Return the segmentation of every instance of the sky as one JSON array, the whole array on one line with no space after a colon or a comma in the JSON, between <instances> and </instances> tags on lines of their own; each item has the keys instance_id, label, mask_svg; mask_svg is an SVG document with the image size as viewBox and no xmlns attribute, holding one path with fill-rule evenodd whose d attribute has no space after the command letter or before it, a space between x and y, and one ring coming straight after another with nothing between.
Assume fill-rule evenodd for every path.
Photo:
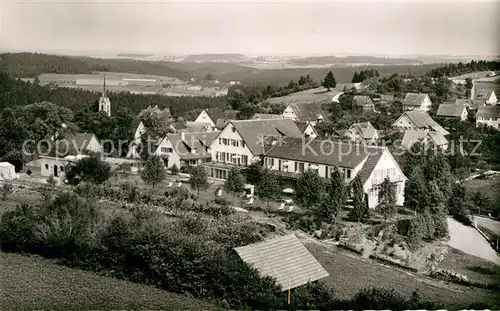
<instances>
[{"instance_id":1,"label":"sky","mask_svg":"<svg viewBox=\"0 0 500 311\"><path fill-rule=\"evenodd\" d=\"M0 52L18 51L41 52L59 51L73 54L126 52L164 54L238 53L249 55L302 54L420 55L500 55L500 0L481 2L472 0L462 1L394 1L324 1L320 2L278 1L196 1L62 0L0 0Z\"/></svg>"}]
</instances>

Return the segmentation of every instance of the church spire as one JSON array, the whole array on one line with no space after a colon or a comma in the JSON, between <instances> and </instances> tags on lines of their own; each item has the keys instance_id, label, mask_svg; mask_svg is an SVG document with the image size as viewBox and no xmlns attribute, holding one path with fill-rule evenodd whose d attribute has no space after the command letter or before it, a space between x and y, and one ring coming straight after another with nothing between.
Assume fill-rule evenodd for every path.
<instances>
[{"instance_id":1,"label":"church spire","mask_svg":"<svg viewBox=\"0 0 500 311\"><path fill-rule=\"evenodd\" d=\"M105 98L106 94L106 78L104 73L103 89L103 95Z\"/></svg>"}]
</instances>

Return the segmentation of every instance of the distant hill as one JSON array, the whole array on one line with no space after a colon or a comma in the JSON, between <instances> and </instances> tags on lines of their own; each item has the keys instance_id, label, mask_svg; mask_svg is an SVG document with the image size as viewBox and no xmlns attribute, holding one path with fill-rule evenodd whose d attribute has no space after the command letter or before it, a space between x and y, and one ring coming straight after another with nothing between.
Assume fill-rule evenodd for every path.
<instances>
[{"instance_id":1,"label":"distant hill","mask_svg":"<svg viewBox=\"0 0 500 311\"><path fill-rule=\"evenodd\" d=\"M95 71L125 72L130 73L157 75L185 79L189 78L189 74L179 69L170 68L167 62L162 62L143 61L128 59L105 59L85 57L77 57L61 56L33 53L6 53L0 55L0 71L6 72L16 77L25 78L33 78L43 73L78 74L89 74Z\"/></svg>"},{"instance_id":2,"label":"distant hill","mask_svg":"<svg viewBox=\"0 0 500 311\"><path fill-rule=\"evenodd\" d=\"M248 59L245 55L241 54L197 54L193 55L189 55L182 61L185 62L234 62L232 63L237 62L245 61Z\"/></svg>"},{"instance_id":3,"label":"distant hill","mask_svg":"<svg viewBox=\"0 0 500 311\"><path fill-rule=\"evenodd\" d=\"M344 57L332 56L318 56L316 57L310 57L294 59L289 61L290 65L291 64L302 66L336 64L360 64L383 65L405 65L410 64L415 65L424 64L420 61L415 59L395 58L388 58L368 56L348 56Z\"/></svg>"},{"instance_id":4,"label":"distant hill","mask_svg":"<svg viewBox=\"0 0 500 311\"><path fill-rule=\"evenodd\" d=\"M119 53L118 52L117 57L130 58L144 58L153 56L153 54L145 54L127 53Z\"/></svg>"}]
</instances>

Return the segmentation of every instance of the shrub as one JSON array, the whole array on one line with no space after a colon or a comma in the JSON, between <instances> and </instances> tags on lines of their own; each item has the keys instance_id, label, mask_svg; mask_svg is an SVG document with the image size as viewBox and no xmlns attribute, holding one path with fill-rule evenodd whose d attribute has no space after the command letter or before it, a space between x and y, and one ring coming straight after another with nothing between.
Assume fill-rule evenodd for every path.
<instances>
[{"instance_id":1,"label":"shrub","mask_svg":"<svg viewBox=\"0 0 500 311\"><path fill-rule=\"evenodd\" d=\"M36 244L34 234L36 219L33 209L27 204L19 205L13 210L5 212L1 217L0 226L0 246L3 251L12 251L16 252L23 251L31 251Z\"/></svg>"},{"instance_id":2,"label":"shrub","mask_svg":"<svg viewBox=\"0 0 500 311\"><path fill-rule=\"evenodd\" d=\"M78 161L73 165L66 168L66 177L69 183L75 185L79 184L82 181L86 181L91 182L95 184L102 184L110 178L112 173L111 168L109 164L102 161L101 159L94 155L84 158Z\"/></svg>"},{"instance_id":3,"label":"shrub","mask_svg":"<svg viewBox=\"0 0 500 311\"><path fill-rule=\"evenodd\" d=\"M178 175L180 171L179 170L179 169L175 163L173 166L172 164L171 170L171 174L174 175Z\"/></svg>"},{"instance_id":4,"label":"shrub","mask_svg":"<svg viewBox=\"0 0 500 311\"><path fill-rule=\"evenodd\" d=\"M13 186L11 182L5 182L0 189L0 199L3 201L7 200L8 196L13 192Z\"/></svg>"}]
</instances>

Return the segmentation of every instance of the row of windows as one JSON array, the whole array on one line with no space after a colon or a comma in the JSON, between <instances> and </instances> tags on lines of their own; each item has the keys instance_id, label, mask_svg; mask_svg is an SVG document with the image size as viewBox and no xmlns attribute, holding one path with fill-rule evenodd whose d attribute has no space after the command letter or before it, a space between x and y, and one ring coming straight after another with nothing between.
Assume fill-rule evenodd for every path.
<instances>
[{"instance_id":1,"label":"row of windows","mask_svg":"<svg viewBox=\"0 0 500 311\"><path fill-rule=\"evenodd\" d=\"M219 144L221 145L237 147L245 147L245 144L243 140L230 139L224 138L219 138Z\"/></svg>"},{"instance_id":2,"label":"row of windows","mask_svg":"<svg viewBox=\"0 0 500 311\"><path fill-rule=\"evenodd\" d=\"M376 197L378 197L380 189L382 188L378 187L374 187L369 189L369 196ZM402 192L403 188L402 184L398 183L397 185L396 183L396 194L398 194Z\"/></svg>"},{"instance_id":3,"label":"row of windows","mask_svg":"<svg viewBox=\"0 0 500 311\"><path fill-rule=\"evenodd\" d=\"M314 164L294 161L293 172L291 167L288 166L291 161L279 160L278 158L277 162L278 170L280 171L282 170L287 172L302 173L307 169L305 168L315 171L319 174L319 170L318 166ZM339 168L340 171L344 179L350 179L352 176L352 169ZM325 166L324 176L327 178L330 178L334 168L333 166ZM275 158L266 158L266 164L268 168L273 168L275 165Z\"/></svg>"},{"instance_id":4,"label":"row of windows","mask_svg":"<svg viewBox=\"0 0 500 311\"><path fill-rule=\"evenodd\" d=\"M477 117L477 120L484 121L493 121L497 120L497 119L489 117L490 118L482 117Z\"/></svg>"},{"instance_id":5,"label":"row of windows","mask_svg":"<svg viewBox=\"0 0 500 311\"><path fill-rule=\"evenodd\" d=\"M161 147L161 152L166 153L171 153L173 152L173 148Z\"/></svg>"},{"instance_id":6,"label":"row of windows","mask_svg":"<svg viewBox=\"0 0 500 311\"><path fill-rule=\"evenodd\" d=\"M64 166L61 166L59 167L60 171L64 172ZM45 169L48 170L49 170L49 164L45 164Z\"/></svg>"},{"instance_id":7,"label":"row of windows","mask_svg":"<svg viewBox=\"0 0 500 311\"><path fill-rule=\"evenodd\" d=\"M242 155L224 152L216 152L216 162L225 163L231 163L237 165L248 165L248 156L246 155Z\"/></svg>"}]
</instances>

